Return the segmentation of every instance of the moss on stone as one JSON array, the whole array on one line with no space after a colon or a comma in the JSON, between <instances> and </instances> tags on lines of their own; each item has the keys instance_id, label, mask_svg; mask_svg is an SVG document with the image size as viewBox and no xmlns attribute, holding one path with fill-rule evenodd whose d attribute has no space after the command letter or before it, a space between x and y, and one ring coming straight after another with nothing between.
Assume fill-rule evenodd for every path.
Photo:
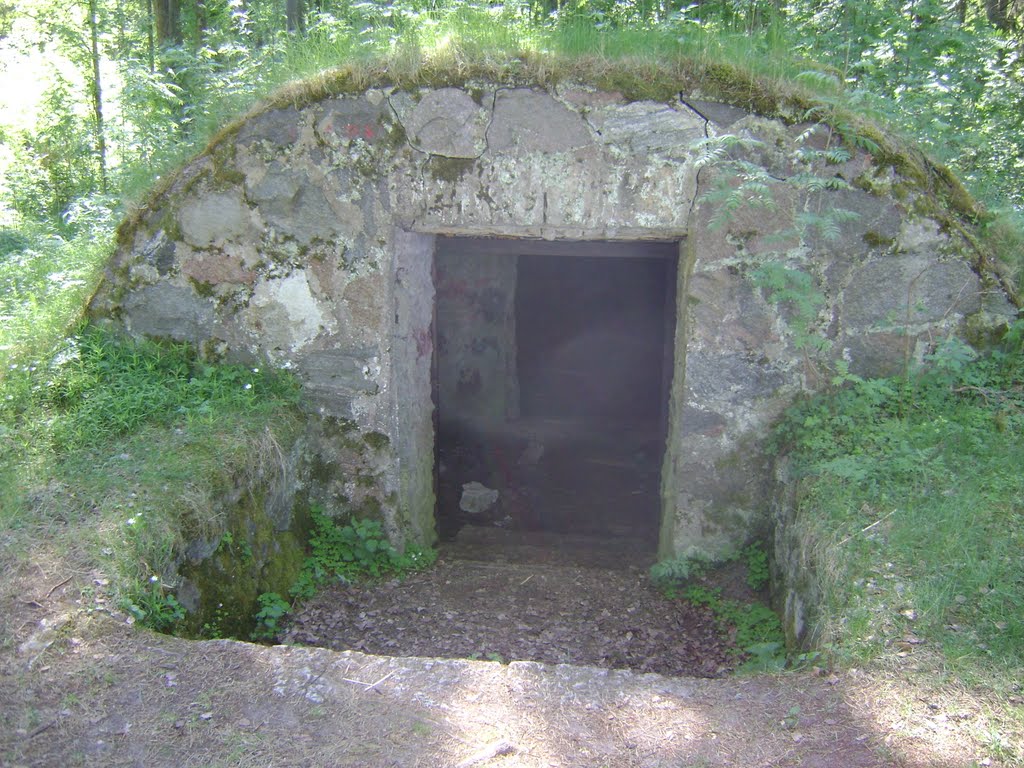
<instances>
[{"instance_id":1,"label":"moss on stone","mask_svg":"<svg viewBox=\"0 0 1024 768\"><path fill-rule=\"evenodd\" d=\"M287 593L300 574L305 559L310 523L308 507L295 506L292 511L289 527L285 530L278 530L274 521L265 509L266 489L241 494L240 500L228 510L224 531L213 555L197 563L188 562L179 568L180 574L194 584L199 593L199 609L187 617L182 633L188 636L212 636L248 638L255 624L254 618L258 608L258 596L266 592Z\"/></svg>"},{"instance_id":2,"label":"moss on stone","mask_svg":"<svg viewBox=\"0 0 1024 768\"><path fill-rule=\"evenodd\" d=\"M463 176L471 171L476 165L477 160L470 158L455 158L432 155L427 164L430 175L436 180L452 183L458 182Z\"/></svg>"},{"instance_id":3,"label":"moss on stone","mask_svg":"<svg viewBox=\"0 0 1024 768\"><path fill-rule=\"evenodd\" d=\"M366 518L381 521L384 519L383 512L384 507L380 499L374 496L366 496L352 511L354 517L361 519Z\"/></svg>"},{"instance_id":4,"label":"moss on stone","mask_svg":"<svg viewBox=\"0 0 1024 768\"><path fill-rule=\"evenodd\" d=\"M368 446L377 451L379 451L386 447L390 444L390 439L387 435L377 431L373 431L363 435L363 440Z\"/></svg>"},{"instance_id":5,"label":"moss on stone","mask_svg":"<svg viewBox=\"0 0 1024 768\"><path fill-rule=\"evenodd\" d=\"M392 119L385 113L381 116L380 123L385 144L391 151L396 151L408 143L408 135L406 130L401 123Z\"/></svg>"},{"instance_id":6,"label":"moss on stone","mask_svg":"<svg viewBox=\"0 0 1024 768\"><path fill-rule=\"evenodd\" d=\"M873 230L868 230L862 237L863 241L870 247L875 248L888 248L895 242L893 238L884 236Z\"/></svg>"},{"instance_id":7,"label":"moss on stone","mask_svg":"<svg viewBox=\"0 0 1024 768\"><path fill-rule=\"evenodd\" d=\"M225 141L214 145L210 154L213 169L212 174L213 185L218 189L226 189L241 185L245 180L245 174L238 169L235 160L237 148L235 143Z\"/></svg>"},{"instance_id":8,"label":"moss on stone","mask_svg":"<svg viewBox=\"0 0 1024 768\"><path fill-rule=\"evenodd\" d=\"M197 280L191 277L187 280L197 295L204 298L211 298L216 295L216 286L210 282Z\"/></svg>"}]
</instances>

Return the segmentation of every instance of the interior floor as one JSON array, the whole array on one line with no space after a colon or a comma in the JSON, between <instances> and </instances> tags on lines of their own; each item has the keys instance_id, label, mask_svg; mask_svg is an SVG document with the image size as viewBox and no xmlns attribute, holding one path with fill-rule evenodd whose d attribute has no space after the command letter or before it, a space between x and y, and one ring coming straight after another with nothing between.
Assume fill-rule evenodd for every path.
<instances>
[{"instance_id":1,"label":"interior floor","mask_svg":"<svg viewBox=\"0 0 1024 768\"><path fill-rule=\"evenodd\" d=\"M455 542L461 555L476 559L498 559L510 562L535 562L549 558L566 558L574 564L607 567L647 563L657 547L661 443L656 425L595 429L584 423L547 420L521 420L511 423L500 433L478 434L464 427L442 430L439 439L438 523L442 541ZM498 492L495 503L482 511L466 511L461 505L465 484L475 482Z\"/></svg>"}]
</instances>

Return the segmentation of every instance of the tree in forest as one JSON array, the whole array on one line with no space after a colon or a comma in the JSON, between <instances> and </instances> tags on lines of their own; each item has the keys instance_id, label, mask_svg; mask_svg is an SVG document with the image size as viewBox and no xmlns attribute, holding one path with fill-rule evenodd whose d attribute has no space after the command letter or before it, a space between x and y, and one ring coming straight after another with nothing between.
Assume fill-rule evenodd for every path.
<instances>
[{"instance_id":1,"label":"tree in forest","mask_svg":"<svg viewBox=\"0 0 1024 768\"><path fill-rule=\"evenodd\" d=\"M288 32L305 32L305 9L303 0L286 0L286 28Z\"/></svg>"},{"instance_id":2,"label":"tree in forest","mask_svg":"<svg viewBox=\"0 0 1024 768\"><path fill-rule=\"evenodd\" d=\"M181 24L179 0L148 0L152 5L157 44L161 47L180 45L183 41Z\"/></svg>"}]
</instances>

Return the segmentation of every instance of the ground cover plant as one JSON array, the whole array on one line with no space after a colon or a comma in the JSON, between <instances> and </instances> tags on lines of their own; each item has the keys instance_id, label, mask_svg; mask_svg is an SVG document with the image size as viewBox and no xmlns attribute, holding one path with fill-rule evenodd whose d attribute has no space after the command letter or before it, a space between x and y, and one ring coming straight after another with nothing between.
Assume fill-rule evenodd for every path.
<instances>
[{"instance_id":1,"label":"ground cover plant","mask_svg":"<svg viewBox=\"0 0 1024 768\"><path fill-rule=\"evenodd\" d=\"M1024 427L1024 321L1014 323L996 348L982 355L955 339L939 345L926 369L890 379L866 380L845 374L838 377L845 386L835 392L798 403L775 432L779 450L788 454L799 485L796 529L812 558L822 593L817 642L842 665L872 663L993 692L1004 703L1008 729L995 738L999 753L1020 761L1024 714L1020 707L1024 669Z\"/></svg>"},{"instance_id":2,"label":"ground cover plant","mask_svg":"<svg viewBox=\"0 0 1024 768\"><path fill-rule=\"evenodd\" d=\"M174 564L187 541L213 532L221 522L217 498L245 478L267 471L272 454L296 435L302 421L295 406L298 389L286 376L253 368L205 363L186 345L128 341L86 325L64 340L51 357L10 364L3 378L0 401L0 533L6 545L2 554L11 568L41 544L80 569L96 573L96 583L88 586L88 599L98 605L119 608L149 627L170 630L185 616L173 593Z\"/></svg>"},{"instance_id":3,"label":"ground cover plant","mask_svg":"<svg viewBox=\"0 0 1024 768\"><path fill-rule=\"evenodd\" d=\"M650 569L650 581L667 597L674 600L684 600L695 606L702 606L711 610L720 631L733 645L738 671L744 673L782 670L791 660L787 659L783 630L778 616L768 604L767 595L769 583L769 556L762 542L754 542L727 556L714 560L702 552L697 551L658 561ZM714 582L723 580L722 575L729 570L737 570L750 592L741 599L723 595L723 588Z\"/></svg>"}]
</instances>

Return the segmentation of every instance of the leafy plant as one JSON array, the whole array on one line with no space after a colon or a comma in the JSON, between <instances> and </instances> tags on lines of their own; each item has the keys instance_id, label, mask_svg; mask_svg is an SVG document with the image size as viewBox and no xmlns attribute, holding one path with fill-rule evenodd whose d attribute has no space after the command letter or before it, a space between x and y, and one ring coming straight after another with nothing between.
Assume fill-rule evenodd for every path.
<instances>
[{"instance_id":1,"label":"leafy plant","mask_svg":"<svg viewBox=\"0 0 1024 768\"><path fill-rule=\"evenodd\" d=\"M819 308L823 305L825 300L823 294L815 288L812 277L808 273L785 266L776 262L768 262L752 272L751 276L756 286L765 291L768 302L784 305L791 311L787 316L787 323L794 332L794 346L800 350L813 350L820 351L828 348L829 342L824 336L814 332L813 327L817 321Z\"/></svg>"},{"instance_id":2,"label":"leafy plant","mask_svg":"<svg viewBox=\"0 0 1024 768\"><path fill-rule=\"evenodd\" d=\"M430 567L436 559L436 552L409 544L402 553L391 545L380 523L369 519L359 519L340 525L320 508L314 508L312 512L313 529L310 538L311 555L307 560L302 574L290 591L293 596L304 600L314 594L317 586L330 578L338 578L345 581L396 575Z\"/></svg>"},{"instance_id":3,"label":"leafy plant","mask_svg":"<svg viewBox=\"0 0 1024 768\"><path fill-rule=\"evenodd\" d=\"M701 197L700 202L710 204L714 210L708 225L714 229L720 228L732 219L736 212L745 208L775 210L779 206L772 188L781 182L769 174L767 169L757 164L744 160L734 160L729 163L730 175L723 175L718 181L715 186Z\"/></svg>"},{"instance_id":4,"label":"leafy plant","mask_svg":"<svg viewBox=\"0 0 1024 768\"><path fill-rule=\"evenodd\" d=\"M367 519L357 520L340 526L320 510L313 513L314 530L310 542L313 557L324 570L346 578L378 577L394 569L394 562L398 554L390 544L379 522Z\"/></svg>"},{"instance_id":5,"label":"leafy plant","mask_svg":"<svg viewBox=\"0 0 1024 768\"><path fill-rule=\"evenodd\" d=\"M152 576L146 584L128 592L120 601L121 608L129 613L141 625L159 632L170 632L185 616L185 611L174 595L165 588L158 577Z\"/></svg>"},{"instance_id":6,"label":"leafy plant","mask_svg":"<svg viewBox=\"0 0 1024 768\"><path fill-rule=\"evenodd\" d=\"M701 551L695 551L678 555L672 558L666 558L652 565L649 572L652 583L658 588L672 595L683 584L689 580L698 578L706 573L713 562L712 558Z\"/></svg>"},{"instance_id":7,"label":"leafy plant","mask_svg":"<svg viewBox=\"0 0 1024 768\"><path fill-rule=\"evenodd\" d=\"M221 639L225 637L224 625L231 619L224 605L220 603L209 620L204 623L201 629L201 637L211 639Z\"/></svg>"},{"instance_id":8,"label":"leafy plant","mask_svg":"<svg viewBox=\"0 0 1024 768\"><path fill-rule=\"evenodd\" d=\"M897 633L909 633L943 652L944 666L998 685L1001 669L1016 669L1022 663L1020 610L1024 603L1024 585L1017 576L1024 565L1020 530L1024 529L1020 467L1024 465L1024 356L1021 349L1024 321L1011 325L999 346L983 356L959 341L941 342L927 359L928 366L897 378L871 380L842 375L842 389L795 404L776 431L777 447L788 452L795 475L801 478L795 532L814 556L824 596L822 633L836 653L862 658L881 655Z\"/></svg>"},{"instance_id":9,"label":"leafy plant","mask_svg":"<svg viewBox=\"0 0 1024 768\"><path fill-rule=\"evenodd\" d=\"M770 577L769 558L767 553L762 545L755 542L742 549L741 556L747 567L747 582L751 589L759 591L767 585Z\"/></svg>"},{"instance_id":10,"label":"leafy plant","mask_svg":"<svg viewBox=\"0 0 1024 768\"><path fill-rule=\"evenodd\" d=\"M274 640L280 628L280 622L289 611L291 607L288 601L278 594L273 592L260 594L258 600L260 608L255 617L256 625L251 634L252 640Z\"/></svg>"},{"instance_id":11,"label":"leafy plant","mask_svg":"<svg viewBox=\"0 0 1024 768\"><path fill-rule=\"evenodd\" d=\"M714 614L721 631L733 637L738 651L754 658L755 664L764 667L769 659L780 668L785 665L784 636L779 618L772 609L762 603L744 603L722 598L720 589L693 584L684 591L683 597L692 603L708 607Z\"/></svg>"}]
</instances>

